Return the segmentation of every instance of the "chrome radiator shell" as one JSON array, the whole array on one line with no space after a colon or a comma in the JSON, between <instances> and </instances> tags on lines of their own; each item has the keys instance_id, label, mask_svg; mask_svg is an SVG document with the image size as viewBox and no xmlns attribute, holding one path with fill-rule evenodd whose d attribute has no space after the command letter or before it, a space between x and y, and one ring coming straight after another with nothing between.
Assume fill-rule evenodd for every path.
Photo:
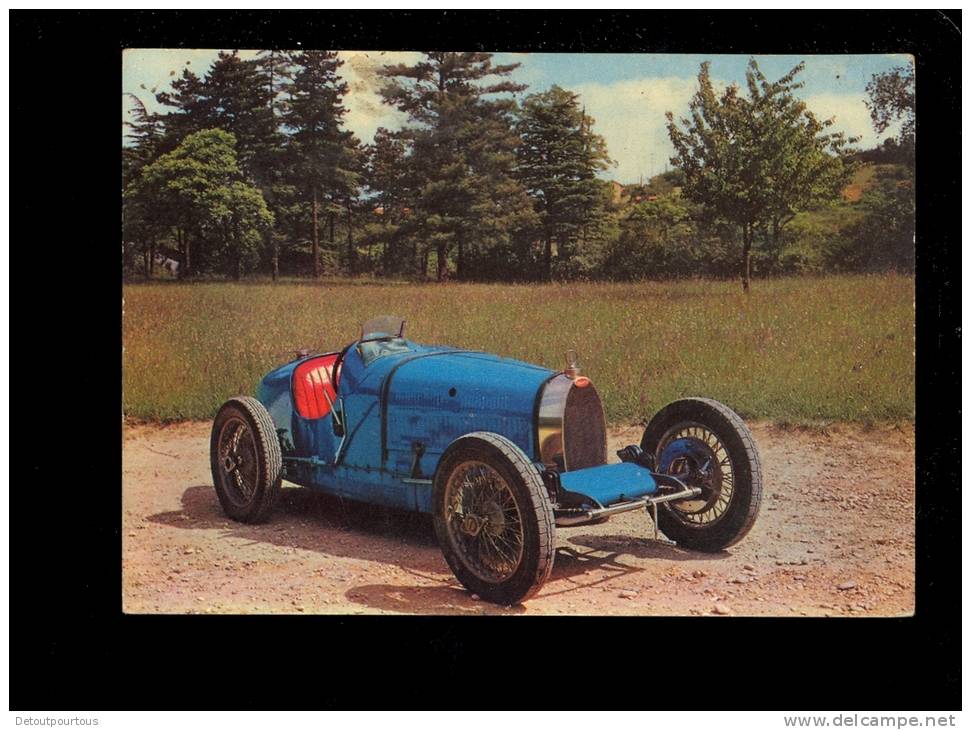
<instances>
[{"instance_id":1,"label":"chrome radiator shell","mask_svg":"<svg viewBox=\"0 0 971 730\"><path fill-rule=\"evenodd\" d=\"M581 469L606 463L606 428L603 407L600 397L592 383L579 388L573 379L564 374L558 374L545 384L537 412L537 441L540 460L548 466L557 466L558 457L562 457L562 467L564 471Z\"/></svg>"}]
</instances>

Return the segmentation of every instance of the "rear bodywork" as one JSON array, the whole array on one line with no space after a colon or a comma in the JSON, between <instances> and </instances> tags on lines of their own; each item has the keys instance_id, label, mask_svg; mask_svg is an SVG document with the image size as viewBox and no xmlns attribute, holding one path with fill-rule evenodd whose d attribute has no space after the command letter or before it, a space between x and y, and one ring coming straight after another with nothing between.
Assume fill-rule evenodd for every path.
<instances>
[{"instance_id":1,"label":"rear bodywork","mask_svg":"<svg viewBox=\"0 0 971 730\"><path fill-rule=\"evenodd\" d=\"M272 417L281 445L286 480L342 497L409 510L431 512L433 480L440 457L457 437L484 430L507 437L535 463L548 487L559 524L579 524L662 499L664 489L679 491L685 487L654 475L648 462L632 457L619 464L606 465L606 430L600 398L589 379L490 354L438 346L425 346L401 339L382 345L354 343L341 353L302 357L267 374L261 383L257 395ZM336 386L308 411L306 391L300 390L306 373L314 370L314 359L320 363L318 378L326 382L332 374L327 365L337 361ZM295 371L302 379L294 383Z\"/></svg>"}]
</instances>

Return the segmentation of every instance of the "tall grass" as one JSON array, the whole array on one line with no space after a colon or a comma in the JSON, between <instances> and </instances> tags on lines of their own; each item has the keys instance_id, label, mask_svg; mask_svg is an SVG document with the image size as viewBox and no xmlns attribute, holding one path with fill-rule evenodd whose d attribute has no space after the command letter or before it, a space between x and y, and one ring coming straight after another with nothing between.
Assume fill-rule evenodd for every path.
<instances>
[{"instance_id":1,"label":"tall grass","mask_svg":"<svg viewBox=\"0 0 971 730\"><path fill-rule=\"evenodd\" d=\"M210 418L224 399L237 393L252 393L260 377L302 347L336 350L355 337L363 320L382 313L398 313L408 320L408 337L420 342L446 344L487 351L556 368L562 367L564 350L578 349L583 370L599 386L610 422L629 422L647 418L665 402L687 395L703 395L726 402L744 416L795 422L846 420L866 422L908 420L914 417L914 285L910 277L884 275L758 280L747 297L736 282L573 283L523 286L478 284L422 285L346 282L143 284L124 287L123 405L127 418L165 421Z\"/></svg>"}]
</instances>

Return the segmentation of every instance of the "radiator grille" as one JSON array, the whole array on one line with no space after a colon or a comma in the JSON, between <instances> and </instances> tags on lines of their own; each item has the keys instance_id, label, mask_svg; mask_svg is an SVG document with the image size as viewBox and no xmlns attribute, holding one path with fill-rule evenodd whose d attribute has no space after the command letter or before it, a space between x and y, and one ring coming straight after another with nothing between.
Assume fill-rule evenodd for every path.
<instances>
[{"instance_id":1,"label":"radiator grille","mask_svg":"<svg viewBox=\"0 0 971 730\"><path fill-rule=\"evenodd\" d=\"M600 465L606 463L606 429L603 408L600 398L593 385L589 384L584 388L572 387L567 396L563 419L563 441L566 469L570 471Z\"/></svg>"}]
</instances>

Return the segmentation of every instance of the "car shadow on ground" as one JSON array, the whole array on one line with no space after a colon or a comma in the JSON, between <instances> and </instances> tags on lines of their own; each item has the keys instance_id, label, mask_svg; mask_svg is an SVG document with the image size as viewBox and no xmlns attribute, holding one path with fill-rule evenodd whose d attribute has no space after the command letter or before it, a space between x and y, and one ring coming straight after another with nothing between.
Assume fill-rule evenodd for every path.
<instances>
[{"instance_id":1,"label":"car shadow on ground","mask_svg":"<svg viewBox=\"0 0 971 730\"><path fill-rule=\"evenodd\" d=\"M584 534L568 537L567 541L571 544L602 552L614 552L642 559L651 559L671 561L722 560L730 557L730 552L722 551L713 553L699 552L647 538L607 535Z\"/></svg>"},{"instance_id":2,"label":"car shadow on ground","mask_svg":"<svg viewBox=\"0 0 971 730\"><path fill-rule=\"evenodd\" d=\"M223 538L242 538L253 542L312 551L344 558L367 558L400 565L406 569L445 568L439 552L430 517L423 514L388 509L341 499L302 488L284 488L273 515L268 522L260 524L245 524L230 519L224 514L211 485L190 486L182 495L182 509L155 514L146 518L149 522L185 529L219 530ZM400 550L402 542L417 551L421 558L417 560ZM431 566L426 555L434 556L435 560Z\"/></svg>"},{"instance_id":3,"label":"car shadow on ground","mask_svg":"<svg viewBox=\"0 0 971 730\"><path fill-rule=\"evenodd\" d=\"M373 609L413 615L498 615L521 614L527 612L523 605L505 607L489 603L480 599L473 599L471 593L455 581L454 584L435 586L405 586L389 584L371 584L358 586L347 591L344 596L351 602Z\"/></svg>"},{"instance_id":4,"label":"car shadow on ground","mask_svg":"<svg viewBox=\"0 0 971 730\"><path fill-rule=\"evenodd\" d=\"M153 523L183 529L219 530L222 536L310 551L341 558L365 558L393 565L422 579L425 585L366 584L349 589L344 596L350 601L377 610L416 614L505 614L525 612L524 607L501 607L476 599L452 577L438 546L430 516L344 500L303 488L284 488L273 517L268 523L252 525L236 522L225 516L211 485L198 485L187 488L181 497L182 509L154 514L145 519ZM571 546L558 546L551 578L536 599L590 588L643 569L620 562L622 556L668 560L710 559L728 556L694 553L644 539L607 535L580 534L566 537ZM442 574L448 574L447 584L427 585L428 581L442 581Z\"/></svg>"},{"instance_id":5,"label":"car shadow on ground","mask_svg":"<svg viewBox=\"0 0 971 730\"><path fill-rule=\"evenodd\" d=\"M416 614L440 615L447 614L474 615L501 615L527 613L527 608L522 605L505 607L492 604L475 597L453 578L448 585L426 587L407 587L389 584L374 584L355 587L344 593L348 600L377 610ZM619 554L597 555L595 550L580 552L571 547L557 547L552 573L545 586L532 601L541 601L545 597L590 589L627 574L639 572L643 569L618 562ZM582 575L586 580L573 580Z\"/></svg>"}]
</instances>

